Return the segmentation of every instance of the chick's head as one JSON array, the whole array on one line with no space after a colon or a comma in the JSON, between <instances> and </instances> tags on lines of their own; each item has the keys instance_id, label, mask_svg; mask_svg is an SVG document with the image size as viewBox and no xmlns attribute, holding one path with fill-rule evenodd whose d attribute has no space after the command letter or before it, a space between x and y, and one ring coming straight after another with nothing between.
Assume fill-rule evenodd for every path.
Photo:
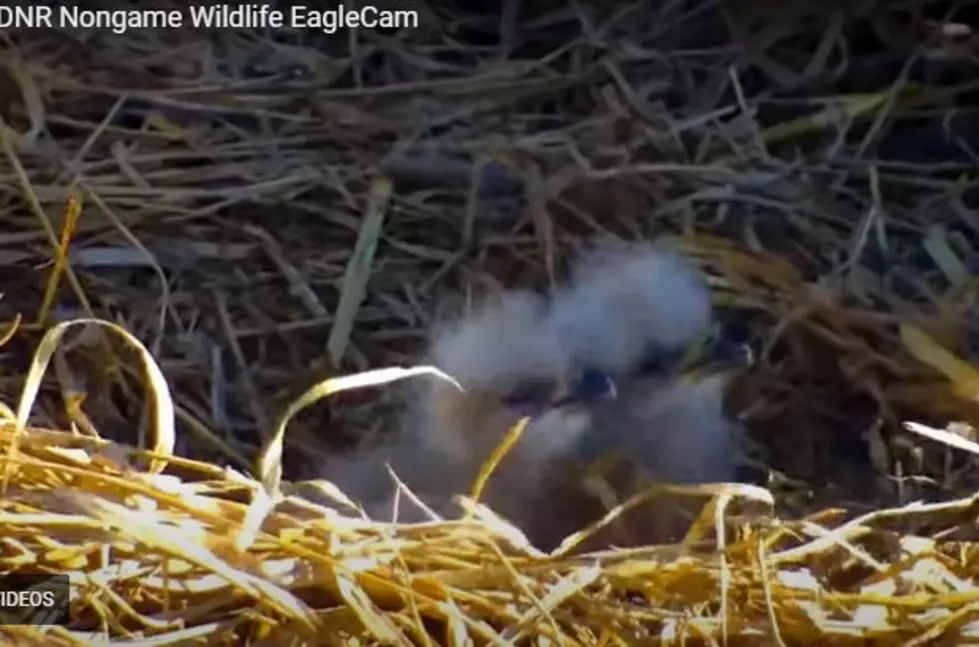
<instances>
[{"instance_id":1,"label":"chick's head","mask_svg":"<svg viewBox=\"0 0 979 647\"><path fill-rule=\"evenodd\" d=\"M569 367L568 357L558 340L544 325L547 309L547 302L534 293L514 291L495 298L470 315L436 332L430 352L432 363L457 380L462 389L444 381L431 382L429 396L423 404L422 432L446 454L462 462L485 460L507 432L523 415L547 416L548 404L561 392Z\"/></svg>"},{"instance_id":2,"label":"chick's head","mask_svg":"<svg viewBox=\"0 0 979 647\"><path fill-rule=\"evenodd\" d=\"M610 376L614 389L612 396L585 401L589 423L575 448L576 460L584 469L613 459L609 482L621 501L629 497L646 480L683 484L732 481L736 470L737 428L726 418L723 403L729 373L687 375L684 368L685 349L708 332L711 322L711 299L705 280L693 265L680 256L655 245L624 245L603 247L586 254L577 265L571 281L555 298L549 325L569 356L569 362L580 370L597 371ZM651 542L674 537L674 502L661 499L639 509L625 521L639 524L642 533L634 541Z\"/></svg>"},{"instance_id":3,"label":"chick's head","mask_svg":"<svg viewBox=\"0 0 979 647\"><path fill-rule=\"evenodd\" d=\"M468 493L479 472L510 431L525 415L531 418L521 437L496 467L484 493L484 501L497 512L523 528L533 513L530 503L554 461L570 453L590 423L588 410L578 406L553 406L567 389L570 365L566 350L547 325L548 302L534 293L514 291L488 302L473 314L436 333L430 353L432 363L458 381L462 389L443 381L428 382L428 392L417 404L414 424L421 441L443 456L448 467L443 487L457 489L452 493Z\"/></svg>"},{"instance_id":4,"label":"chick's head","mask_svg":"<svg viewBox=\"0 0 979 647\"><path fill-rule=\"evenodd\" d=\"M689 344L707 331L711 321L711 300L704 277L687 259L661 245L642 243L606 242L581 255L573 269L571 281L557 293L548 325L576 365L618 376L632 373L651 363L655 367L661 358L674 360L682 355Z\"/></svg>"}]
</instances>

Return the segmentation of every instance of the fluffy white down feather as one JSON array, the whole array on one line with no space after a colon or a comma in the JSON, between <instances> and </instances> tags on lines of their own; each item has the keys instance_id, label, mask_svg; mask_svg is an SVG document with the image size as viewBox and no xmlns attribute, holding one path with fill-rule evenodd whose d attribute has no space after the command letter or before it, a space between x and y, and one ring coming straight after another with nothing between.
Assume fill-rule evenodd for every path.
<instances>
[{"instance_id":1,"label":"fluffy white down feather","mask_svg":"<svg viewBox=\"0 0 979 647\"><path fill-rule=\"evenodd\" d=\"M559 290L554 300L547 324L562 347L575 362L616 375L631 369L651 347L673 350L682 348L707 329L711 321L711 300L704 277L685 258L663 246L646 243L605 242L581 254L574 266L570 282Z\"/></svg>"}]
</instances>

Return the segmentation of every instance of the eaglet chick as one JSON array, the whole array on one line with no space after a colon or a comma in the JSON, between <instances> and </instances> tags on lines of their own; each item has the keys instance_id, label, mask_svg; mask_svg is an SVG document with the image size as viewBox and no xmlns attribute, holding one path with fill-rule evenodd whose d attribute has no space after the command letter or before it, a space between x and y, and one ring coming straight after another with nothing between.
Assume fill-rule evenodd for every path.
<instances>
[{"instance_id":1,"label":"eaglet chick","mask_svg":"<svg viewBox=\"0 0 979 647\"><path fill-rule=\"evenodd\" d=\"M607 458L615 459L604 480L621 500L636 492L642 482L653 481L677 484L728 482L735 479L739 453L738 430L725 416L723 402L729 373L688 374L683 360L688 349L709 332L712 317L710 295L703 275L687 259L658 244L605 243L579 257L570 282L555 296L548 324L576 370L597 371L606 376L616 391L614 398L595 399L589 404L590 425L576 449L576 461L583 470ZM616 527L622 532L608 541L645 544L678 539L693 511L701 508L705 500L697 496L682 502L666 494L629 513ZM571 508L582 516L595 518L605 509L593 495L576 498ZM561 505L568 505L568 495L553 497ZM574 485L581 482L580 469ZM701 363L714 358L698 357Z\"/></svg>"},{"instance_id":2,"label":"eaglet chick","mask_svg":"<svg viewBox=\"0 0 979 647\"><path fill-rule=\"evenodd\" d=\"M711 318L710 298L702 277L686 260L657 246L620 244L601 246L579 258L570 281L549 301L529 292L514 291L492 300L471 315L435 333L429 361L459 381L463 390L439 379L425 383L419 398L409 408L407 429L374 454L339 465L327 476L353 497L360 498L375 518L390 514L391 485L382 468L386 461L411 489L444 514L451 495L468 493L483 463L523 415L534 416L517 443L497 467L481 500L526 533L531 541L545 550L554 547L561 539L602 516L605 506L585 484L582 469L610 455L623 458L606 479L623 498L636 489L636 474L663 481L689 483L733 480L735 431L722 413L723 378L686 381L678 366L688 344L707 331ZM626 533L606 534L602 539L616 543L651 543L673 537L675 516L670 501L659 500L627 516Z\"/></svg>"}]
</instances>

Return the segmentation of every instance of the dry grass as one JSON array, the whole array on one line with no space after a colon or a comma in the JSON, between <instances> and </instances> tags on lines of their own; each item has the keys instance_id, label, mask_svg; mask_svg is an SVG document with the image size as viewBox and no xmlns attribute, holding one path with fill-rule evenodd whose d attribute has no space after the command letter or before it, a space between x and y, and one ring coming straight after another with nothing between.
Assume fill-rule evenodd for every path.
<instances>
[{"instance_id":1,"label":"dry grass","mask_svg":"<svg viewBox=\"0 0 979 647\"><path fill-rule=\"evenodd\" d=\"M681 644L965 644L977 638L974 472L976 284L975 89L970 7L934 2L669 2L598 6L504 1L501 15L478 26L446 2L427 10L413 33L277 36L246 32L66 33L4 31L0 61L0 264L4 277L1 399L22 401L0 424L6 492L0 500L0 571L39 570L73 573L74 620L68 628L0 628L10 644L97 644L106 634L137 644L403 644L637 644L657 634ZM749 428L758 487L719 488L707 514L682 545L594 555L539 555L490 512L470 504L470 519L396 528L295 501L281 482L310 477L319 454L384 428L387 388L348 391L291 419L290 401L322 377L410 363L433 316L495 283L546 286L561 274L568 250L587 237L607 233L633 237L674 236L711 275L723 321L749 331L757 361L739 380L731 401ZM54 338L78 317L116 322L146 344L138 354L91 325L69 345ZM725 504L747 498L776 500L775 509Z\"/></svg>"}]
</instances>

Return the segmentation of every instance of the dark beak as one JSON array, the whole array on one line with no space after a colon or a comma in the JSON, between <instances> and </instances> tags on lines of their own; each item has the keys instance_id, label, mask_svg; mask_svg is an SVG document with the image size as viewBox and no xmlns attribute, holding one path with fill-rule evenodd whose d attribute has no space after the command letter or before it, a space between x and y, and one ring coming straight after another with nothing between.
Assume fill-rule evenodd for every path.
<instances>
[{"instance_id":1,"label":"dark beak","mask_svg":"<svg viewBox=\"0 0 979 647\"><path fill-rule=\"evenodd\" d=\"M713 374L731 372L750 365L753 360L752 352L744 337L727 331L710 333L697 340L687 348L676 352L656 353L641 364L633 377L652 376L677 376L689 379L703 378ZM542 393L531 399L536 405L531 407L514 406L529 415L538 414L547 409L574 406L588 406L603 400L618 398L618 389L615 378L603 372L593 369L585 369L573 379L561 385L556 392L549 398ZM508 402L513 407L517 402Z\"/></svg>"},{"instance_id":2,"label":"dark beak","mask_svg":"<svg viewBox=\"0 0 979 647\"><path fill-rule=\"evenodd\" d=\"M615 381L603 372L592 369L585 369L577 378L567 385L563 392L552 402L552 407L562 407L576 404L587 405L603 399L613 399L617 397L618 393Z\"/></svg>"},{"instance_id":3,"label":"dark beak","mask_svg":"<svg viewBox=\"0 0 979 647\"><path fill-rule=\"evenodd\" d=\"M754 354L748 341L747 332L725 329L713 331L689 348L682 362L680 372L685 376L694 378L707 376L718 373L728 373L751 366L754 360Z\"/></svg>"}]
</instances>

